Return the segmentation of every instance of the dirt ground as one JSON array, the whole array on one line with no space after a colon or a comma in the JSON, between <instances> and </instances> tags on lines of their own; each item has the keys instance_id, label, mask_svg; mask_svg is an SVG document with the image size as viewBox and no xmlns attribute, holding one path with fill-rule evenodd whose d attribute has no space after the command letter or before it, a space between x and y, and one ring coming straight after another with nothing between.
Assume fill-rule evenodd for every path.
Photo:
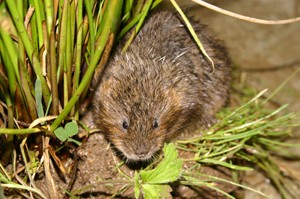
<instances>
[{"instance_id":1,"label":"dirt ground","mask_svg":"<svg viewBox=\"0 0 300 199\"><path fill-rule=\"evenodd\" d=\"M300 23L296 23L287 25L260 25L231 18L199 6L195 6L190 9L191 13L203 23L208 24L226 44L233 60L241 72L241 81L246 85L261 90L268 88L270 93L273 91L293 73L300 65L300 39L299 35L300 29ZM73 189L78 189L82 197L105 198L110 194L116 191L125 189L122 180L127 180L125 176L120 175L119 169L131 177L134 176L134 171L124 166L117 168L115 166L119 161L114 155L112 151L107 149L109 146L106 140L99 134L94 134L87 144L78 151L79 161L77 176ZM243 1L221 0L218 1L214 0L213 3L218 6L228 10L249 16L265 19L285 19L300 16L300 3L296 0L285 0L283 5L283 0L253 0ZM277 104L282 104L289 103L289 111L293 111L300 110L300 72L276 95L275 100ZM279 199L280 196L266 177L254 171L246 173L243 182L247 185L261 191L273 199ZM300 184L300 171L299 173L300 162L289 162L278 159L278 163L288 174L293 176L294 187L291 187L295 193L295 197L300 194L299 186ZM178 187L178 198L200 198L192 193L186 190L188 188ZM101 175L101 180L110 181L112 176L120 181L120 185L115 187L105 185L97 183ZM225 171L219 172L210 168L205 168L203 172L211 174L214 173L220 177L228 177ZM263 197L249 191L245 191L242 197L246 199L259 199ZM203 198L220 198L214 193L203 190ZM57 186L64 189L66 188L66 183L55 181ZM132 198L132 192L126 190L123 195L128 198ZM224 189L230 192L234 188L221 186ZM291 142L300 143L300 138L291 140ZM300 156L300 150L290 152ZM46 185L46 181L40 181L40 186ZM294 134L300 135L299 131ZM57 176L53 179L58 180Z\"/></svg>"}]
</instances>

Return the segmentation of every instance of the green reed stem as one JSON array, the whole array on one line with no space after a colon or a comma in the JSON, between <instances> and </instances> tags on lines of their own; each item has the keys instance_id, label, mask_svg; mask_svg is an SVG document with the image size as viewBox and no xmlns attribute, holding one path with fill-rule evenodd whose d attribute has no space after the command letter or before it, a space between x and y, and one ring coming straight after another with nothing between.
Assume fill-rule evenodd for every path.
<instances>
[{"instance_id":1,"label":"green reed stem","mask_svg":"<svg viewBox=\"0 0 300 199\"><path fill-rule=\"evenodd\" d=\"M134 17L120 32L118 35L117 40L117 41L123 37L133 26L139 22L141 18L143 13L140 13ZM155 0L151 6L150 10L152 10L163 1L161 0L156 0L156 2Z\"/></svg>"},{"instance_id":2,"label":"green reed stem","mask_svg":"<svg viewBox=\"0 0 300 199\"><path fill-rule=\"evenodd\" d=\"M53 12L54 5L53 7L54 1L52 0L45 0L44 3L46 16L46 20L47 28L48 35L50 35L51 29L52 31L54 17L53 14L54 10Z\"/></svg>"},{"instance_id":3,"label":"green reed stem","mask_svg":"<svg viewBox=\"0 0 300 199\"><path fill-rule=\"evenodd\" d=\"M51 132L52 132L56 129L69 113L70 112L72 108L78 100L83 91L88 84L93 75L95 69L98 63L104 49L107 41L110 34L115 34L116 29L116 25L120 20L122 8L123 1L119 0L107 0L107 5L105 9L104 18L103 23L105 23L103 31L100 38L99 42L96 46L95 53L93 57L91 57L91 61L89 66L82 80L74 94L68 103L50 127Z\"/></svg>"},{"instance_id":4,"label":"green reed stem","mask_svg":"<svg viewBox=\"0 0 300 199\"><path fill-rule=\"evenodd\" d=\"M12 19L25 47L28 57L32 65L37 76L40 78L43 90L43 97L47 105L50 97L50 91L48 87L45 79L43 76L40 63L36 53L34 50L24 25L23 20L20 15L16 10L16 6L15 2L10 0L6 0L6 3L9 9L12 14Z\"/></svg>"},{"instance_id":5,"label":"green reed stem","mask_svg":"<svg viewBox=\"0 0 300 199\"><path fill-rule=\"evenodd\" d=\"M90 4L90 0L84 0L85 5L88 18L89 28L89 35L90 33L89 40L90 38L89 43L90 50L89 48L90 56L92 57L94 56L95 46L94 47L95 41L95 25L92 13L92 9L93 9L92 5Z\"/></svg>"},{"instance_id":6,"label":"green reed stem","mask_svg":"<svg viewBox=\"0 0 300 199\"><path fill-rule=\"evenodd\" d=\"M43 7L39 4L42 4L42 1L36 0L34 0L34 5L36 16L37 28L38 32L39 48L41 48L43 46L44 42L42 23L43 20L41 12L42 12L41 7Z\"/></svg>"},{"instance_id":7,"label":"green reed stem","mask_svg":"<svg viewBox=\"0 0 300 199\"><path fill-rule=\"evenodd\" d=\"M139 31L151 7L153 0L148 0L144 6L144 7L141 14L142 14L140 19L137 25L136 26L135 30L133 31L130 37L126 43L123 49L122 48L122 52L125 52L129 46L132 42L134 38Z\"/></svg>"},{"instance_id":8,"label":"green reed stem","mask_svg":"<svg viewBox=\"0 0 300 199\"><path fill-rule=\"evenodd\" d=\"M18 59L17 51L15 45L12 40L8 33L5 30L1 29L0 28L1 38L0 44L1 46L1 54L5 57L4 62L5 60L6 64L4 64L7 74L9 85L9 92L12 98L14 98L16 89L17 87L17 79L19 82L20 78L18 68Z\"/></svg>"},{"instance_id":9,"label":"green reed stem","mask_svg":"<svg viewBox=\"0 0 300 199\"><path fill-rule=\"evenodd\" d=\"M73 84L72 95L73 96L75 92L78 88L80 76L81 66L82 55L83 35L83 18L82 14L83 10L83 0L79 0L78 2L77 9L77 35L75 51L74 57L75 55L75 67ZM79 113L80 112L76 111L75 115L75 119L79 119ZM79 108L75 107L74 106L72 112L74 112Z\"/></svg>"}]
</instances>

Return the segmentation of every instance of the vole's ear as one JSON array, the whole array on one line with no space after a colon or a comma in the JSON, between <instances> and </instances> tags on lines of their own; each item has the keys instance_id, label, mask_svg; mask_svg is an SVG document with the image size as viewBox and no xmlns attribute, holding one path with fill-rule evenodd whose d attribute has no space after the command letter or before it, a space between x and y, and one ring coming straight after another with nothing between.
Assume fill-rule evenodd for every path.
<instances>
[{"instance_id":1,"label":"vole's ear","mask_svg":"<svg viewBox=\"0 0 300 199\"><path fill-rule=\"evenodd\" d=\"M177 90L172 88L171 89L167 89L164 94L165 96L163 101L163 105L161 110L160 110L162 115L164 115L164 118L176 118L183 108L183 101L180 97Z\"/></svg>"},{"instance_id":2,"label":"vole's ear","mask_svg":"<svg viewBox=\"0 0 300 199\"><path fill-rule=\"evenodd\" d=\"M165 93L167 97L168 100L169 98L169 102L171 106L172 107L173 107L178 110L182 105L184 103L184 99L181 99L181 95L179 95L178 91L176 89L172 88L170 89Z\"/></svg>"},{"instance_id":3,"label":"vole's ear","mask_svg":"<svg viewBox=\"0 0 300 199\"><path fill-rule=\"evenodd\" d=\"M110 78L104 79L99 83L99 86L97 90L95 90L95 94L97 99L104 97L102 96L107 96L114 97L116 96L110 96L114 93L115 93L117 92L112 92L112 88L118 88L114 86L116 83L116 82L113 77L108 77Z\"/></svg>"}]
</instances>

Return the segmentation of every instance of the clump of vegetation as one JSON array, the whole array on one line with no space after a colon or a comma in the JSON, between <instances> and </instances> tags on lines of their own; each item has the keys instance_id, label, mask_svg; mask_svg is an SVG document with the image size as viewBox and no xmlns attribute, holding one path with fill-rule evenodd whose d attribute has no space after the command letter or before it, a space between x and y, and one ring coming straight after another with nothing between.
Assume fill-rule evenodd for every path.
<instances>
[{"instance_id":1,"label":"clump of vegetation","mask_svg":"<svg viewBox=\"0 0 300 199\"><path fill-rule=\"evenodd\" d=\"M171 197L172 188L168 185L174 183L196 188L206 187L230 198L235 198L217 186L217 182L226 183L234 186L253 191L267 198L268 196L263 193L241 184L239 178L239 172L254 170L263 171L279 191L283 198L289 198L293 197L293 192L288 188L290 183L284 176L279 167L271 156L278 151L282 154L288 154L289 147L300 147L300 145L285 143L284 140L291 136L293 127L299 126L299 113L282 113L287 106L286 104L274 110L265 108L264 105L267 102L261 98L266 91L266 89L247 102L243 103L242 106L227 108L220 112L218 117L219 121L201 135L185 140L180 140L165 146L163 151L164 155L157 165L153 164L143 170L136 172L134 180L127 176L129 180L123 183L129 185L126 189L131 188L135 190L136 198L142 193L145 198ZM218 166L229 169L233 175L231 180L203 173L199 170L204 166ZM188 159L179 156L177 151L190 154Z\"/></svg>"},{"instance_id":2,"label":"clump of vegetation","mask_svg":"<svg viewBox=\"0 0 300 199\"><path fill-rule=\"evenodd\" d=\"M63 148L80 145L80 140L76 135L78 131L80 105L84 103L94 73L101 73L115 42L131 29L135 28L125 47L124 51L141 27L148 13L158 5L162 0L137 1L103 0L79 0L75 1L59 0L26 0L22 1L14 0L0 1L0 114L0 183L0 198L7 192L14 190L19 190L12 193L27 197L35 197L48 198L35 184L35 176L37 172L45 171L46 178L52 179L50 172L50 161L53 160L59 167L59 158L55 153ZM265 171L284 197L289 197L285 185L285 181L278 168L269 155L272 151L281 150L288 145L279 141L289 136L289 129L300 121L295 121L296 115L292 113L275 116L286 107L286 105L274 110L265 109L259 99L263 92L237 109L229 108L220 113L219 122L201 136L191 139L178 141L174 144L166 145L164 149L164 158L157 166L153 165L136 173L135 179L129 182L134 190L136 198L142 193L145 198L170 197L171 188L169 184L173 182L196 187L207 186L224 194L231 198L227 193L215 186L214 181L220 181L247 188L234 181L230 181L206 175L206 180L202 180L203 175L196 170L203 165L217 165L228 168L234 171L242 171L258 167ZM193 153L193 159L179 159L177 150ZM182 168L183 162L191 162L192 166Z\"/></svg>"},{"instance_id":3,"label":"clump of vegetation","mask_svg":"<svg viewBox=\"0 0 300 199\"><path fill-rule=\"evenodd\" d=\"M300 145L295 144L284 143L284 140L291 135L293 127L299 126L299 113L282 113L287 106L286 104L274 110L265 108L266 101L261 99L266 90L258 94L253 98L239 107L235 108L227 108L220 112L220 118L219 122L209 129L201 136L194 138L177 142L179 150L189 151L195 153L194 158L185 161L195 161L194 167L201 167L201 165L219 165L230 169L233 171L244 171L256 169L264 171L274 184L279 191L283 198L288 198L292 196L286 185L287 183L280 170L274 161L271 155L279 151L288 154L289 147L299 147ZM187 180L187 184L198 186L204 184ZM194 175L189 169L182 175ZM213 182L216 180L214 176L207 177ZM215 189L213 184L205 184L210 188ZM233 197L223 193L230 198L234 198ZM242 185L235 184L237 187ZM202 176L199 172L197 175ZM217 179L221 181L222 179Z\"/></svg>"},{"instance_id":4,"label":"clump of vegetation","mask_svg":"<svg viewBox=\"0 0 300 199\"><path fill-rule=\"evenodd\" d=\"M80 143L72 138L78 131L80 106L85 100L94 72L101 73L110 53L114 43L135 25L139 25L134 33L139 29L148 12L159 4L162 0L148 1L133 1L105 0L101 1L91 0L68 1L64 0L28 0L22 1L1 1L0 8L0 23L1 27L0 44L0 97L1 101L0 108L0 138L1 147L0 151L1 159L1 181L4 187L11 187L7 182L17 181L19 186L31 191L35 187L33 177L37 169L42 167L49 172L49 157L57 158L52 149L54 144L64 146L71 141L79 145ZM17 178L16 163L20 155L29 178L24 181ZM6 172L4 166L13 163L13 175ZM32 187L23 185L31 182ZM37 193L42 197L42 193Z\"/></svg>"}]
</instances>

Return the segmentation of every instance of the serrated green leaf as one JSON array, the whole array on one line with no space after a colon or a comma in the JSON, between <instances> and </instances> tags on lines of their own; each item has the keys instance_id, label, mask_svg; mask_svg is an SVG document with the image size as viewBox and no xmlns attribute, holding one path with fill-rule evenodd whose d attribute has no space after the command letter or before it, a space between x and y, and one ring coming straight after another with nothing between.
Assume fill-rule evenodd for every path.
<instances>
[{"instance_id":1,"label":"serrated green leaf","mask_svg":"<svg viewBox=\"0 0 300 199\"><path fill-rule=\"evenodd\" d=\"M161 198L167 199L171 199L172 197L173 196L169 193L173 190L172 189L169 185L158 185L144 184L142 185L143 191L143 195L145 199L163 199Z\"/></svg>"},{"instance_id":2,"label":"serrated green leaf","mask_svg":"<svg viewBox=\"0 0 300 199\"><path fill-rule=\"evenodd\" d=\"M172 182L178 179L180 175L182 169L182 165L183 163L181 159L178 159L178 153L174 145L175 144L170 143L170 144L164 146L164 147L163 151L165 156L163 160L157 165L157 167L151 170L147 171L142 170L140 173L143 183L152 184L156 184L167 183Z\"/></svg>"},{"instance_id":3,"label":"serrated green leaf","mask_svg":"<svg viewBox=\"0 0 300 199\"><path fill-rule=\"evenodd\" d=\"M61 141L63 142L67 140L69 138L77 134L78 132L78 127L76 123L74 122L70 122L65 125L65 128L61 127L57 128L54 132L55 136Z\"/></svg>"}]
</instances>

